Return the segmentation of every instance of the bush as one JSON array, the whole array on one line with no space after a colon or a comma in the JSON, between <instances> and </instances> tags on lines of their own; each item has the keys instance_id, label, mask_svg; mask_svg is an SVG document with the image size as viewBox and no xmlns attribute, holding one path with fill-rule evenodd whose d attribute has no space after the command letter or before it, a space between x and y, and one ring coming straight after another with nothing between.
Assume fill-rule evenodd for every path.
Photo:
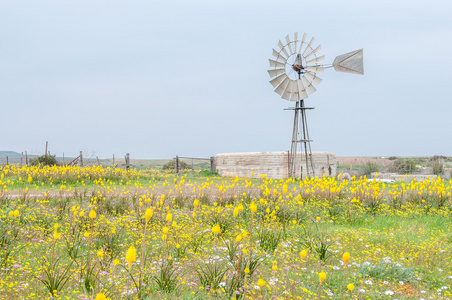
<instances>
[{"instance_id":1,"label":"bush","mask_svg":"<svg viewBox=\"0 0 452 300\"><path fill-rule=\"evenodd\" d=\"M442 160L434 160L431 165L433 174L437 175L441 175L444 171L444 164Z\"/></svg>"},{"instance_id":2,"label":"bush","mask_svg":"<svg viewBox=\"0 0 452 300\"><path fill-rule=\"evenodd\" d=\"M362 175L370 176L373 172L376 172L380 170L380 165L377 164L372 162L367 162L364 166L362 171L363 173Z\"/></svg>"},{"instance_id":3,"label":"bush","mask_svg":"<svg viewBox=\"0 0 452 300\"><path fill-rule=\"evenodd\" d=\"M390 172L401 173L405 174L406 173L410 173L416 171L417 171L417 164L415 160L410 158L397 158L397 159L393 161L392 165L390 165L388 169Z\"/></svg>"},{"instance_id":4,"label":"bush","mask_svg":"<svg viewBox=\"0 0 452 300\"><path fill-rule=\"evenodd\" d=\"M47 159L45 155L40 155L42 156L35 157L31 159L30 160L30 164L33 166L42 165L46 165L51 166L58 165L58 163L56 159L56 155L47 155Z\"/></svg>"},{"instance_id":5,"label":"bush","mask_svg":"<svg viewBox=\"0 0 452 300\"><path fill-rule=\"evenodd\" d=\"M437 161L445 160L449 159L445 156L441 155L435 155L431 158L429 159L432 161Z\"/></svg>"},{"instance_id":6,"label":"bush","mask_svg":"<svg viewBox=\"0 0 452 300\"><path fill-rule=\"evenodd\" d=\"M174 159L170 161L163 166L163 170L174 170L175 168L176 163L175 162L176 160ZM179 170L190 170L193 168L189 164L183 161L179 160Z\"/></svg>"}]
</instances>

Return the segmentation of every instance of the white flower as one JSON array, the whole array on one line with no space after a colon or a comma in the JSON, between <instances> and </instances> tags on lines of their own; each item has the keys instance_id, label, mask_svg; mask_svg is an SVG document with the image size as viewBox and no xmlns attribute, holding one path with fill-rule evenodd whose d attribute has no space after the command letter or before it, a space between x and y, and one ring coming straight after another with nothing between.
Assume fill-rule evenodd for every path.
<instances>
[{"instance_id":1,"label":"white flower","mask_svg":"<svg viewBox=\"0 0 452 300\"><path fill-rule=\"evenodd\" d=\"M365 284L372 285L373 284L372 280L367 280L366 279Z\"/></svg>"},{"instance_id":2,"label":"white flower","mask_svg":"<svg viewBox=\"0 0 452 300\"><path fill-rule=\"evenodd\" d=\"M403 281L399 281L400 286L401 285L404 285L404 282Z\"/></svg>"},{"instance_id":3,"label":"white flower","mask_svg":"<svg viewBox=\"0 0 452 300\"><path fill-rule=\"evenodd\" d=\"M365 293L365 290L364 289L360 289L359 292L361 293Z\"/></svg>"},{"instance_id":4,"label":"white flower","mask_svg":"<svg viewBox=\"0 0 452 300\"><path fill-rule=\"evenodd\" d=\"M336 266L333 266L333 269L336 270L340 270L340 267Z\"/></svg>"},{"instance_id":5,"label":"white flower","mask_svg":"<svg viewBox=\"0 0 452 300\"><path fill-rule=\"evenodd\" d=\"M386 292L385 290L385 295L392 295L395 293L391 290L387 290Z\"/></svg>"},{"instance_id":6,"label":"white flower","mask_svg":"<svg viewBox=\"0 0 452 300\"><path fill-rule=\"evenodd\" d=\"M384 283L385 285L389 283L388 281L383 281L383 285Z\"/></svg>"}]
</instances>

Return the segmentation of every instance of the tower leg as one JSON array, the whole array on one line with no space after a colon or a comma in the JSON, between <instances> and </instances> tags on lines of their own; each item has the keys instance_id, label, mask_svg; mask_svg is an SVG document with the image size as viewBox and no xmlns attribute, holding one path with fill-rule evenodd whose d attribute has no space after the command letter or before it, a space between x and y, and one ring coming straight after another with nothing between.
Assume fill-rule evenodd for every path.
<instances>
[{"instance_id":1,"label":"tower leg","mask_svg":"<svg viewBox=\"0 0 452 300\"><path fill-rule=\"evenodd\" d=\"M296 102L294 118L294 124L293 128L291 148L289 156L289 165L288 174L290 178L303 177L303 168L305 177L315 176L313 160L312 159L312 153L309 136L306 114L306 110L311 108L306 108L304 105L304 99ZM298 145L300 142L300 154L305 156L305 164L306 168L301 167L298 171L297 165L297 161ZM301 120L299 116L301 112ZM301 135L299 139L299 134Z\"/></svg>"}]
</instances>

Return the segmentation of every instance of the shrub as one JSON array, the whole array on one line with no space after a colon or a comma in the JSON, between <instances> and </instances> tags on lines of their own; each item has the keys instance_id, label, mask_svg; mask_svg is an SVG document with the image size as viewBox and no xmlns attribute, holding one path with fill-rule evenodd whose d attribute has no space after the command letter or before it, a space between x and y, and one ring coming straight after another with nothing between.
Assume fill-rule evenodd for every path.
<instances>
[{"instance_id":1,"label":"shrub","mask_svg":"<svg viewBox=\"0 0 452 300\"><path fill-rule=\"evenodd\" d=\"M397 158L397 159L393 161L393 163L389 166L388 170L391 172L400 173L410 173L416 171L417 171L417 164L415 160L410 158Z\"/></svg>"},{"instance_id":2,"label":"shrub","mask_svg":"<svg viewBox=\"0 0 452 300\"><path fill-rule=\"evenodd\" d=\"M164 171L165 170L174 170L175 168L176 162L175 158L167 163L162 167ZM191 165L183 161L179 160L179 170L185 170L192 169Z\"/></svg>"},{"instance_id":3,"label":"shrub","mask_svg":"<svg viewBox=\"0 0 452 300\"><path fill-rule=\"evenodd\" d=\"M33 166L42 165L46 165L51 166L58 165L58 163L56 159L56 155L47 155L47 159L45 155L40 155L42 156L35 157L30 160L30 164Z\"/></svg>"},{"instance_id":4,"label":"shrub","mask_svg":"<svg viewBox=\"0 0 452 300\"><path fill-rule=\"evenodd\" d=\"M442 174L444 171L444 164L442 160L433 160L431 166L433 174L438 175Z\"/></svg>"},{"instance_id":5,"label":"shrub","mask_svg":"<svg viewBox=\"0 0 452 300\"><path fill-rule=\"evenodd\" d=\"M381 166L377 164L372 162L367 162L364 166L362 172L364 173L361 175L365 175L367 176L371 175L371 173L379 171L380 167Z\"/></svg>"}]
</instances>

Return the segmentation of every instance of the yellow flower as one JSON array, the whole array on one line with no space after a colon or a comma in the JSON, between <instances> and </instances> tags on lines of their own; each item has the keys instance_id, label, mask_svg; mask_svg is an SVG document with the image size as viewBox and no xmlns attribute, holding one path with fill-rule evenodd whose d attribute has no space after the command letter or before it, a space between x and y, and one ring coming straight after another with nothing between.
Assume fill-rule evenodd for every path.
<instances>
[{"instance_id":1,"label":"yellow flower","mask_svg":"<svg viewBox=\"0 0 452 300\"><path fill-rule=\"evenodd\" d=\"M87 238L91 235L90 234L89 232L85 232L84 234L85 238Z\"/></svg>"},{"instance_id":2,"label":"yellow flower","mask_svg":"<svg viewBox=\"0 0 452 300\"><path fill-rule=\"evenodd\" d=\"M236 217L237 216L239 212L239 208L237 207L235 207L233 211L233 216Z\"/></svg>"},{"instance_id":3,"label":"yellow flower","mask_svg":"<svg viewBox=\"0 0 452 300\"><path fill-rule=\"evenodd\" d=\"M344 253L342 258L345 265L346 265L350 258L350 253L348 252L346 252Z\"/></svg>"},{"instance_id":4,"label":"yellow flower","mask_svg":"<svg viewBox=\"0 0 452 300\"><path fill-rule=\"evenodd\" d=\"M119 264L119 260L118 259L114 259L116 260L113 260L113 265L115 265L115 266Z\"/></svg>"},{"instance_id":5,"label":"yellow flower","mask_svg":"<svg viewBox=\"0 0 452 300\"><path fill-rule=\"evenodd\" d=\"M217 224L212 227L212 231L213 233L218 235L219 234L221 233L221 229L219 225L220 224Z\"/></svg>"},{"instance_id":6,"label":"yellow flower","mask_svg":"<svg viewBox=\"0 0 452 300\"><path fill-rule=\"evenodd\" d=\"M316 222L320 222L320 217L316 217Z\"/></svg>"},{"instance_id":7,"label":"yellow flower","mask_svg":"<svg viewBox=\"0 0 452 300\"><path fill-rule=\"evenodd\" d=\"M250 272L249 268L247 266L244 270L245 275L246 274L249 274Z\"/></svg>"},{"instance_id":8,"label":"yellow flower","mask_svg":"<svg viewBox=\"0 0 452 300\"><path fill-rule=\"evenodd\" d=\"M288 187L287 186L285 183L283 186L283 193L286 194L287 192Z\"/></svg>"},{"instance_id":9,"label":"yellow flower","mask_svg":"<svg viewBox=\"0 0 452 300\"><path fill-rule=\"evenodd\" d=\"M81 217L85 216L84 215L84 211L81 211L79 215Z\"/></svg>"},{"instance_id":10,"label":"yellow flower","mask_svg":"<svg viewBox=\"0 0 452 300\"><path fill-rule=\"evenodd\" d=\"M172 222L172 213L168 213L166 216L166 221L168 222Z\"/></svg>"},{"instance_id":11,"label":"yellow flower","mask_svg":"<svg viewBox=\"0 0 452 300\"><path fill-rule=\"evenodd\" d=\"M272 270L276 271L278 269L276 264L273 264L272 269Z\"/></svg>"},{"instance_id":12,"label":"yellow flower","mask_svg":"<svg viewBox=\"0 0 452 300\"><path fill-rule=\"evenodd\" d=\"M303 249L300 253L300 258L303 259L307 256L308 251L306 248L304 251Z\"/></svg>"},{"instance_id":13,"label":"yellow flower","mask_svg":"<svg viewBox=\"0 0 452 300\"><path fill-rule=\"evenodd\" d=\"M18 210L15 210L13 214L15 216L13 217L18 217L20 214Z\"/></svg>"},{"instance_id":14,"label":"yellow flower","mask_svg":"<svg viewBox=\"0 0 452 300\"><path fill-rule=\"evenodd\" d=\"M54 239L57 240L61 238L61 233L58 233L56 230L53 235Z\"/></svg>"},{"instance_id":15,"label":"yellow flower","mask_svg":"<svg viewBox=\"0 0 452 300\"><path fill-rule=\"evenodd\" d=\"M92 209L89 214L89 218L94 219L96 218L96 211L95 213L94 209Z\"/></svg>"},{"instance_id":16,"label":"yellow flower","mask_svg":"<svg viewBox=\"0 0 452 300\"><path fill-rule=\"evenodd\" d=\"M103 259L104 252L103 249L101 249L97 252L97 256L101 259Z\"/></svg>"},{"instance_id":17,"label":"yellow flower","mask_svg":"<svg viewBox=\"0 0 452 300\"><path fill-rule=\"evenodd\" d=\"M354 287L354 285L355 284L351 283L347 285L347 288L351 291L353 291Z\"/></svg>"},{"instance_id":18,"label":"yellow flower","mask_svg":"<svg viewBox=\"0 0 452 300\"><path fill-rule=\"evenodd\" d=\"M96 296L95 300L110 300L110 298L106 298L106 296L102 293L98 293Z\"/></svg>"},{"instance_id":19,"label":"yellow flower","mask_svg":"<svg viewBox=\"0 0 452 300\"><path fill-rule=\"evenodd\" d=\"M261 287L265 285L267 283L261 278L260 278L257 283L258 286Z\"/></svg>"},{"instance_id":20,"label":"yellow flower","mask_svg":"<svg viewBox=\"0 0 452 300\"><path fill-rule=\"evenodd\" d=\"M128 250L126 254L126 258L125 258L129 265L129 267L130 267L132 263L136 261L136 250L134 246L132 245Z\"/></svg>"},{"instance_id":21,"label":"yellow flower","mask_svg":"<svg viewBox=\"0 0 452 300\"><path fill-rule=\"evenodd\" d=\"M164 234L168 234L169 230L167 227L163 227L162 231L163 231Z\"/></svg>"},{"instance_id":22,"label":"yellow flower","mask_svg":"<svg viewBox=\"0 0 452 300\"><path fill-rule=\"evenodd\" d=\"M255 202L253 201L250 205L250 209L252 213L253 211L253 213L257 211L257 206Z\"/></svg>"},{"instance_id":23,"label":"yellow flower","mask_svg":"<svg viewBox=\"0 0 452 300\"><path fill-rule=\"evenodd\" d=\"M195 199L193 203L194 208L197 208L199 204L199 200L197 199Z\"/></svg>"},{"instance_id":24,"label":"yellow flower","mask_svg":"<svg viewBox=\"0 0 452 300\"><path fill-rule=\"evenodd\" d=\"M240 242L242 238L243 237L239 234L236 238L236 242Z\"/></svg>"},{"instance_id":25,"label":"yellow flower","mask_svg":"<svg viewBox=\"0 0 452 300\"><path fill-rule=\"evenodd\" d=\"M167 235L165 234L162 235L162 240L166 240L167 239Z\"/></svg>"},{"instance_id":26,"label":"yellow flower","mask_svg":"<svg viewBox=\"0 0 452 300\"><path fill-rule=\"evenodd\" d=\"M319 280L321 284L326 278L326 273L324 273L323 270L320 274L319 272Z\"/></svg>"},{"instance_id":27,"label":"yellow flower","mask_svg":"<svg viewBox=\"0 0 452 300\"><path fill-rule=\"evenodd\" d=\"M145 213L145 217L146 223L148 223L150 219L151 219L153 214L153 210L150 208L148 208Z\"/></svg>"}]
</instances>

